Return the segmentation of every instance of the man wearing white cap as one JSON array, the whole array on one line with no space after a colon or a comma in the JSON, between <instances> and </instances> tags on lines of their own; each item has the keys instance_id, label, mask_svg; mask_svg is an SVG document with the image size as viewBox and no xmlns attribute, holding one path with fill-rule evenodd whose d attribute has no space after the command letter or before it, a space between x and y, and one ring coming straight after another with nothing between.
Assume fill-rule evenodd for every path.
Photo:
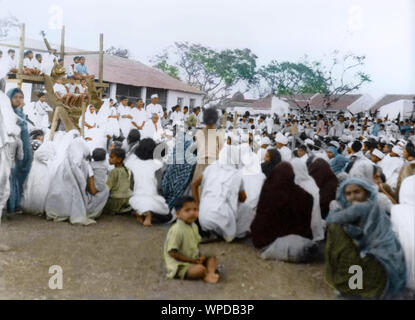
<instances>
[{"instance_id":1,"label":"man wearing white cap","mask_svg":"<svg viewBox=\"0 0 415 320\"><path fill-rule=\"evenodd\" d=\"M280 153L281 155L281 160L284 161L290 161L292 157L292 153L290 149L287 147L286 146L288 143L288 138L284 136L281 132L278 132L275 138L276 143L276 147Z\"/></svg>"},{"instance_id":2,"label":"man wearing white cap","mask_svg":"<svg viewBox=\"0 0 415 320\"><path fill-rule=\"evenodd\" d=\"M270 139L269 138L265 136L266 137L262 137L260 141L261 146L257 153L257 154L260 159L261 163L265 162L264 161L264 159L267 149L271 143Z\"/></svg>"},{"instance_id":3,"label":"man wearing white cap","mask_svg":"<svg viewBox=\"0 0 415 320\"><path fill-rule=\"evenodd\" d=\"M393 146L391 154L390 152L390 157L387 163L387 164L381 166L385 175L386 179L386 183L390 185L392 187L391 188L395 189L400 170L404 165L404 161L401 156L402 156L403 150L398 146Z\"/></svg>"},{"instance_id":4,"label":"man wearing white cap","mask_svg":"<svg viewBox=\"0 0 415 320\"><path fill-rule=\"evenodd\" d=\"M157 113L159 120L162 118L164 113L163 110L162 106L158 104L159 98L160 97L156 94L155 94L151 96L151 104L149 104L146 108L147 118L150 122L152 118L154 113Z\"/></svg>"},{"instance_id":5,"label":"man wearing white cap","mask_svg":"<svg viewBox=\"0 0 415 320\"><path fill-rule=\"evenodd\" d=\"M384 159L385 155L378 149L374 149L371 155L371 160L374 164L378 164L380 161Z\"/></svg>"}]
</instances>

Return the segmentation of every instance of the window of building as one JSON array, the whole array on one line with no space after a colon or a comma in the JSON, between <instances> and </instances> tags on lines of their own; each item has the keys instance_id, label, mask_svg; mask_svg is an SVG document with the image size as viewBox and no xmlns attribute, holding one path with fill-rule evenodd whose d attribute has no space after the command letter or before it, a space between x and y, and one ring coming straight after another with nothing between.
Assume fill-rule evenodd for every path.
<instances>
[{"instance_id":1,"label":"window of building","mask_svg":"<svg viewBox=\"0 0 415 320\"><path fill-rule=\"evenodd\" d=\"M194 108L195 107L196 99L190 99L189 107L192 108Z\"/></svg>"},{"instance_id":2,"label":"window of building","mask_svg":"<svg viewBox=\"0 0 415 320\"><path fill-rule=\"evenodd\" d=\"M184 99L185 98L179 97L177 99L177 105L180 105L178 106L183 107Z\"/></svg>"},{"instance_id":3,"label":"window of building","mask_svg":"<svg viewBox=\"0 0 415 320\"><path fill-rule=\"evenodd\" d=\"M126 96L129 100L129 102L136 103L141 97L141 87L130 86L121 84L117 84L116 97L119 101L122 96Z\"/></svg>"}]
</instances>

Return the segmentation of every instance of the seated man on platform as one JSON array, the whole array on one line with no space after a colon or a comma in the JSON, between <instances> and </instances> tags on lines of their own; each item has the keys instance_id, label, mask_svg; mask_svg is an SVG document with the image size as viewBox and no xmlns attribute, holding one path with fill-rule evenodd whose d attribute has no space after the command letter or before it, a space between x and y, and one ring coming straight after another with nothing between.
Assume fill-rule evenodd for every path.
<instances>
[{"instance_id":1,"label":"seated man on platform","mask_svg":"<svg viewBox=\"0 0 415 320\"><path fill-rule=\"evenodd\" d=\"M9 60L9 72L12 73L18 73L17 59L16 61L15 56L15 51L14 49L10 49L8 50Z\"/></svg>"},{"instance_id":2,"label":"seated man on platform","mask_svg":"<svg viewBox=\"0 0 415 320\"><path fill-rule=\"evenodd\" d=\"M78 79L94 79L95 77L94 75L90 75L88 72L88 70L85 64L86 59L83 56L79 58L79 63L75 65L75 77Z\"/></svg>"},{"instance_id":3,"label":"seated man on platform","mask_svg":"<svg viewBox=\"0 0 415 320\"><path fill-rule=\"evenodd\" d=\"M39 75L41 71L35 68L35 61L33 52L30 50L25 53L25 57L23 62L24 72L25 75Z\"/></svg>"},{"instance_id":4,"label":"seated man on platform","mask_svg":"<svg viewBox=\"0 0 415 320\"><path fill-rule=\"evenodd\" d=\"M63 79L60 77L56 79L56 82L53 88L54 90L55 95L59 101L63 102L66 105L70 106L70 103L69 103L74 97L74 95L68 92L68 88L63 85Z\"/></svg>"}]
</instances>

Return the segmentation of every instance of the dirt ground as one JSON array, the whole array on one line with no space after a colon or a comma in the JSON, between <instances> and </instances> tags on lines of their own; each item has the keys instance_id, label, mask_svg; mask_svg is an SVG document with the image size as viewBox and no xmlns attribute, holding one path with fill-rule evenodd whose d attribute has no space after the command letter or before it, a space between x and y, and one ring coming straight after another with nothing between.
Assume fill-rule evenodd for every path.
<instances>
[{"instance_id":1,"label":"dirt ground","mask_svg":"<svg viewBox=\"0 0 415 320\"><path fill-rule=\"evenodd\" d=\"M323 263L305 264L293 264L261 260L249 239L229 244L222 242L202 244L201 251L205 254L215 254L224 267L223 276L219 284L211 285L200 282L173 280L166 280L162 259L162 247L168 228L167 226L156 226L148 230L137 224L134 217L101 217L96 225L85 227L61 223L48 222L44 218L19 215L9 220L5 220L0 227L0 244L10 246L10 251L0 253L0 299L191 299L335 299L334 293L323 280ZM60 265L63 270L63 290L52 290L47 286L52 275L48 273L51 265Z\"/></svg>"}]
</instances>

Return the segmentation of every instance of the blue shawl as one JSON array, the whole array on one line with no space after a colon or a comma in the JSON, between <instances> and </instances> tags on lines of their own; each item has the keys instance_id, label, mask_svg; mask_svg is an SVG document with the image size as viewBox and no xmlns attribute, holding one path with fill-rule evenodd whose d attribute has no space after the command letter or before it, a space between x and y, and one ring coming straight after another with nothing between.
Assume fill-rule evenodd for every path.
<instances>
[{"instance_id":1,"label":"blue shawl","mask_svg":"<svg viewBox=\"0 0 415 320\"><path fill-rule=\"evenodd\" d=\"M29 133L26 120L26 117L22 109L23 108L13 108L19 119L19 125L21 129L21 138L23 145L23 150L24 156L22 160L17 160L14 167L11 172L10 179L10 195L7 206L10 213L15 212L19 206L21 202L23 191L23 186L30 172L32 161L32 151ZM7 94L11 101L16 93L23 93L20 89L15 88L15 89L10 90Z\"/></svg>"},{"instance_id":2,"label":"blue shawl","mask_svg":"<svg viewBox=\"0 0 415 320\"><path fill-rule=\"evenodd\" d=\"M343 172L347 166L349 162L349 160L341 154L339 153L337 148L330 146L328 149L334 154L334 158L330 160L330 165L332 169L335 173L336 175L339 173Z\"/></svg>"},{"instance_id":3,"label":"blue shawl","mask_svg":"<svg viewBox=\"0 0 415 320\"><path fill-rule=\"evenodd\" d=\"M371 184L363 180L356 178L349 178L341 184L337 192L336 198L342 209L331 210L326 220L327 224L341 224L347 234L351 237L358 247L362 257L369 254L375 257L384 267L387 275L387 282L384 294L384 298L390 298L396 295L405 287L407 279L407 273L404 253L400 243L392 229L391 222L383 207L382 209L377 202L377 192ZM369 197L367 201L356 204L350 204L345 197L345 187L351 184L356 184L368 191Z\"/></svg>"},{"instance_id":4,"label":"blue shawl","mask_svg":"<svg viewBox=\"0 0 415 320\"><path fill-rule=\"evenodd\" d=\"M172 154L170 154L162 179L162 188L163 194L166 199L170 209L172 209L179 198L182 197L191 180L196 161L186 161L185 156L187 151L193 144L193 140L185 135L178 135L176 138L176 144Z\"/></svg>"}]
</instances>

